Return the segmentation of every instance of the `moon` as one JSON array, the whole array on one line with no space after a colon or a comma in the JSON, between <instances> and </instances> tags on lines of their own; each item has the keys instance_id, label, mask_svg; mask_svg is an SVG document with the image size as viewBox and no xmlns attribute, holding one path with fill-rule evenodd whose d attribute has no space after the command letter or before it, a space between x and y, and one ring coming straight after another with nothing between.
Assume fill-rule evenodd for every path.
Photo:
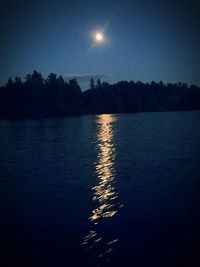
<instances>
[{"instance_id":1,"label":"moon","mask_svg":"<svg viewBox=\"0 0 200 267\"><path fill-rule=\"evenodd\" d=\"M97 32L95 36L96 41L99 42L103 41L103 37L102 33L98 32Z\"/></svg>"},{"instance_id":2,"label":"moon","mask_svg":"<svg viewBox=\"0 0 200 267\"><path fill-rule=\"evenodd\" d=\"M104 36L102 32L95 32L94 35L94 42L98 44L99 42L99 44L103 42L104 40Z\"/></svg>"}]
</instances>

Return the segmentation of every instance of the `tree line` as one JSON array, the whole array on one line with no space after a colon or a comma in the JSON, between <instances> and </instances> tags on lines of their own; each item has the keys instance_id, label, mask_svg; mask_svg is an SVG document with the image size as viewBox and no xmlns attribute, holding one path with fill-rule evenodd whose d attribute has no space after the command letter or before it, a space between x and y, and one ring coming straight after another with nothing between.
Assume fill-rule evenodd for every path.
<instances>
[{"instance_id":1,"label":"tree line","mask_svg":"<svg viewBox=\"0 0 200 267\"><path fill-rule=\"evenodd\" d=\"M200 109L200 88L194 85L189 87L185 84L180 83L174 84L169 83L164 85L162 81L158 83L154 82L148 83L129 81L120 81L114 84L110 84L106 82L102 82L98 78L95 84L93 77L91 79L89 89L83 92L78 84L76 78L65 82L62 76L58 76L51 72L45 80L41 74L35 70L32 74L27 74L23 83L20 77L16 77L14 81L10 78L5 86L0 87L0 119L40 118L73 115L93 114L108 113L127 113L138 112L159 111L182 110L196 110Z\"/></svg>"}]
</instances>

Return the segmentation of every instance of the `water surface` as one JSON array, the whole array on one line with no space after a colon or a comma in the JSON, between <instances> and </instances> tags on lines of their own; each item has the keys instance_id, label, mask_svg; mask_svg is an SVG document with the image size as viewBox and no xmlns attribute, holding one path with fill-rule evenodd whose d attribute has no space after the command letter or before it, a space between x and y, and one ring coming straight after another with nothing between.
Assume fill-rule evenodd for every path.
<instances>
[{"instance_id":1,"label":"water surface","mask_svg":"<svg viewBox=\"0 0 200 267\"><path fill-rule=\"evenodd\" d=\"M10 261L15 261L16 265L63 266L165 266L196 266L191 262L198 259L198 247L195 243L199 240L200 211L199 207L200 177L200 112L173 112L88 116L38 120L10 121L0 121L0 177L1 223L1 238L2 254L6 257L8 267Z\"/></svg>"}]
</instances>

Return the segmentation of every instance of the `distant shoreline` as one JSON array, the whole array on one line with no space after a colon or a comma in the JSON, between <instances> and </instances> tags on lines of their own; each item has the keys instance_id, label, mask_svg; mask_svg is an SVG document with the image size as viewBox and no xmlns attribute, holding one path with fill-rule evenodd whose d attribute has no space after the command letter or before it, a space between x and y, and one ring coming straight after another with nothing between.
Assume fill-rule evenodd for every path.
<instances>
[{"instance_id":1,"label":"distant shoreline","mask_svg":"<svg viewBox=\"0 0 200 267\"><path fill-rule=\"evenodd\" d=\"M34 120L38 120L55 119L64 118L73 117L77 118L85 116L90 116L107 115L119 115L136 114L148 113L169 112L200 112L200 107L199 109L187 110L170 110L152 111L145 111L121 113L87 113L83 114L67 115L59 115L43 117L38 116L32 117L14 117L10 118L3 117L5 118L0 117L0 121L17 121Z\"/></svg>"},{"instance_id":2,"label":"distant shoreline","mask_svg":"<svg viewBox=\"0 0 200 267\"><path fill-rule=\"evenodd\" d=\"M4 86L0 87L0 120L4 119L9 120L49 118L71 116L77 115L102 114L115 114L147 112L172 111L200 110L200 88L194 85L189 87L185 84L180 83L176 84L164 84L161 82L157 83L153 82L149 83L121 81L114 84L110 84L106 82L102 82L97 78L96 84L92 78L90 82L90 89L82 92L77 80L73 79L67 82L60 75L58 78L56 74L50 73L46 80L40 73L34 71L32 75L28 74L24 82L18 77L14 81L9 78L8 83Z\"/></svg>"}]
</instances>

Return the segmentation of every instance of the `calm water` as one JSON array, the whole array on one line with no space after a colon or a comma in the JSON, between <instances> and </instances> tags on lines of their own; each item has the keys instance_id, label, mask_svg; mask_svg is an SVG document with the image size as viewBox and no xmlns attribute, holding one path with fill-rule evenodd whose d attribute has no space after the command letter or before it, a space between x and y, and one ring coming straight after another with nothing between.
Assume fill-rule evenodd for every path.
<instances>
[{"instance_id":1,"label":"calm water","mask_svg":"<svg viewBox=\"0 0 200 267\"><path fill-rule=\"evenodd\" d=\"M1 239L0 266L7 266L25 266L153 266L199 266L200 185L200 112L171 112L71 117L55 119L15 121L0 121L0 188L1 216L0 229Z\"/></svg>"}]
</instances>

